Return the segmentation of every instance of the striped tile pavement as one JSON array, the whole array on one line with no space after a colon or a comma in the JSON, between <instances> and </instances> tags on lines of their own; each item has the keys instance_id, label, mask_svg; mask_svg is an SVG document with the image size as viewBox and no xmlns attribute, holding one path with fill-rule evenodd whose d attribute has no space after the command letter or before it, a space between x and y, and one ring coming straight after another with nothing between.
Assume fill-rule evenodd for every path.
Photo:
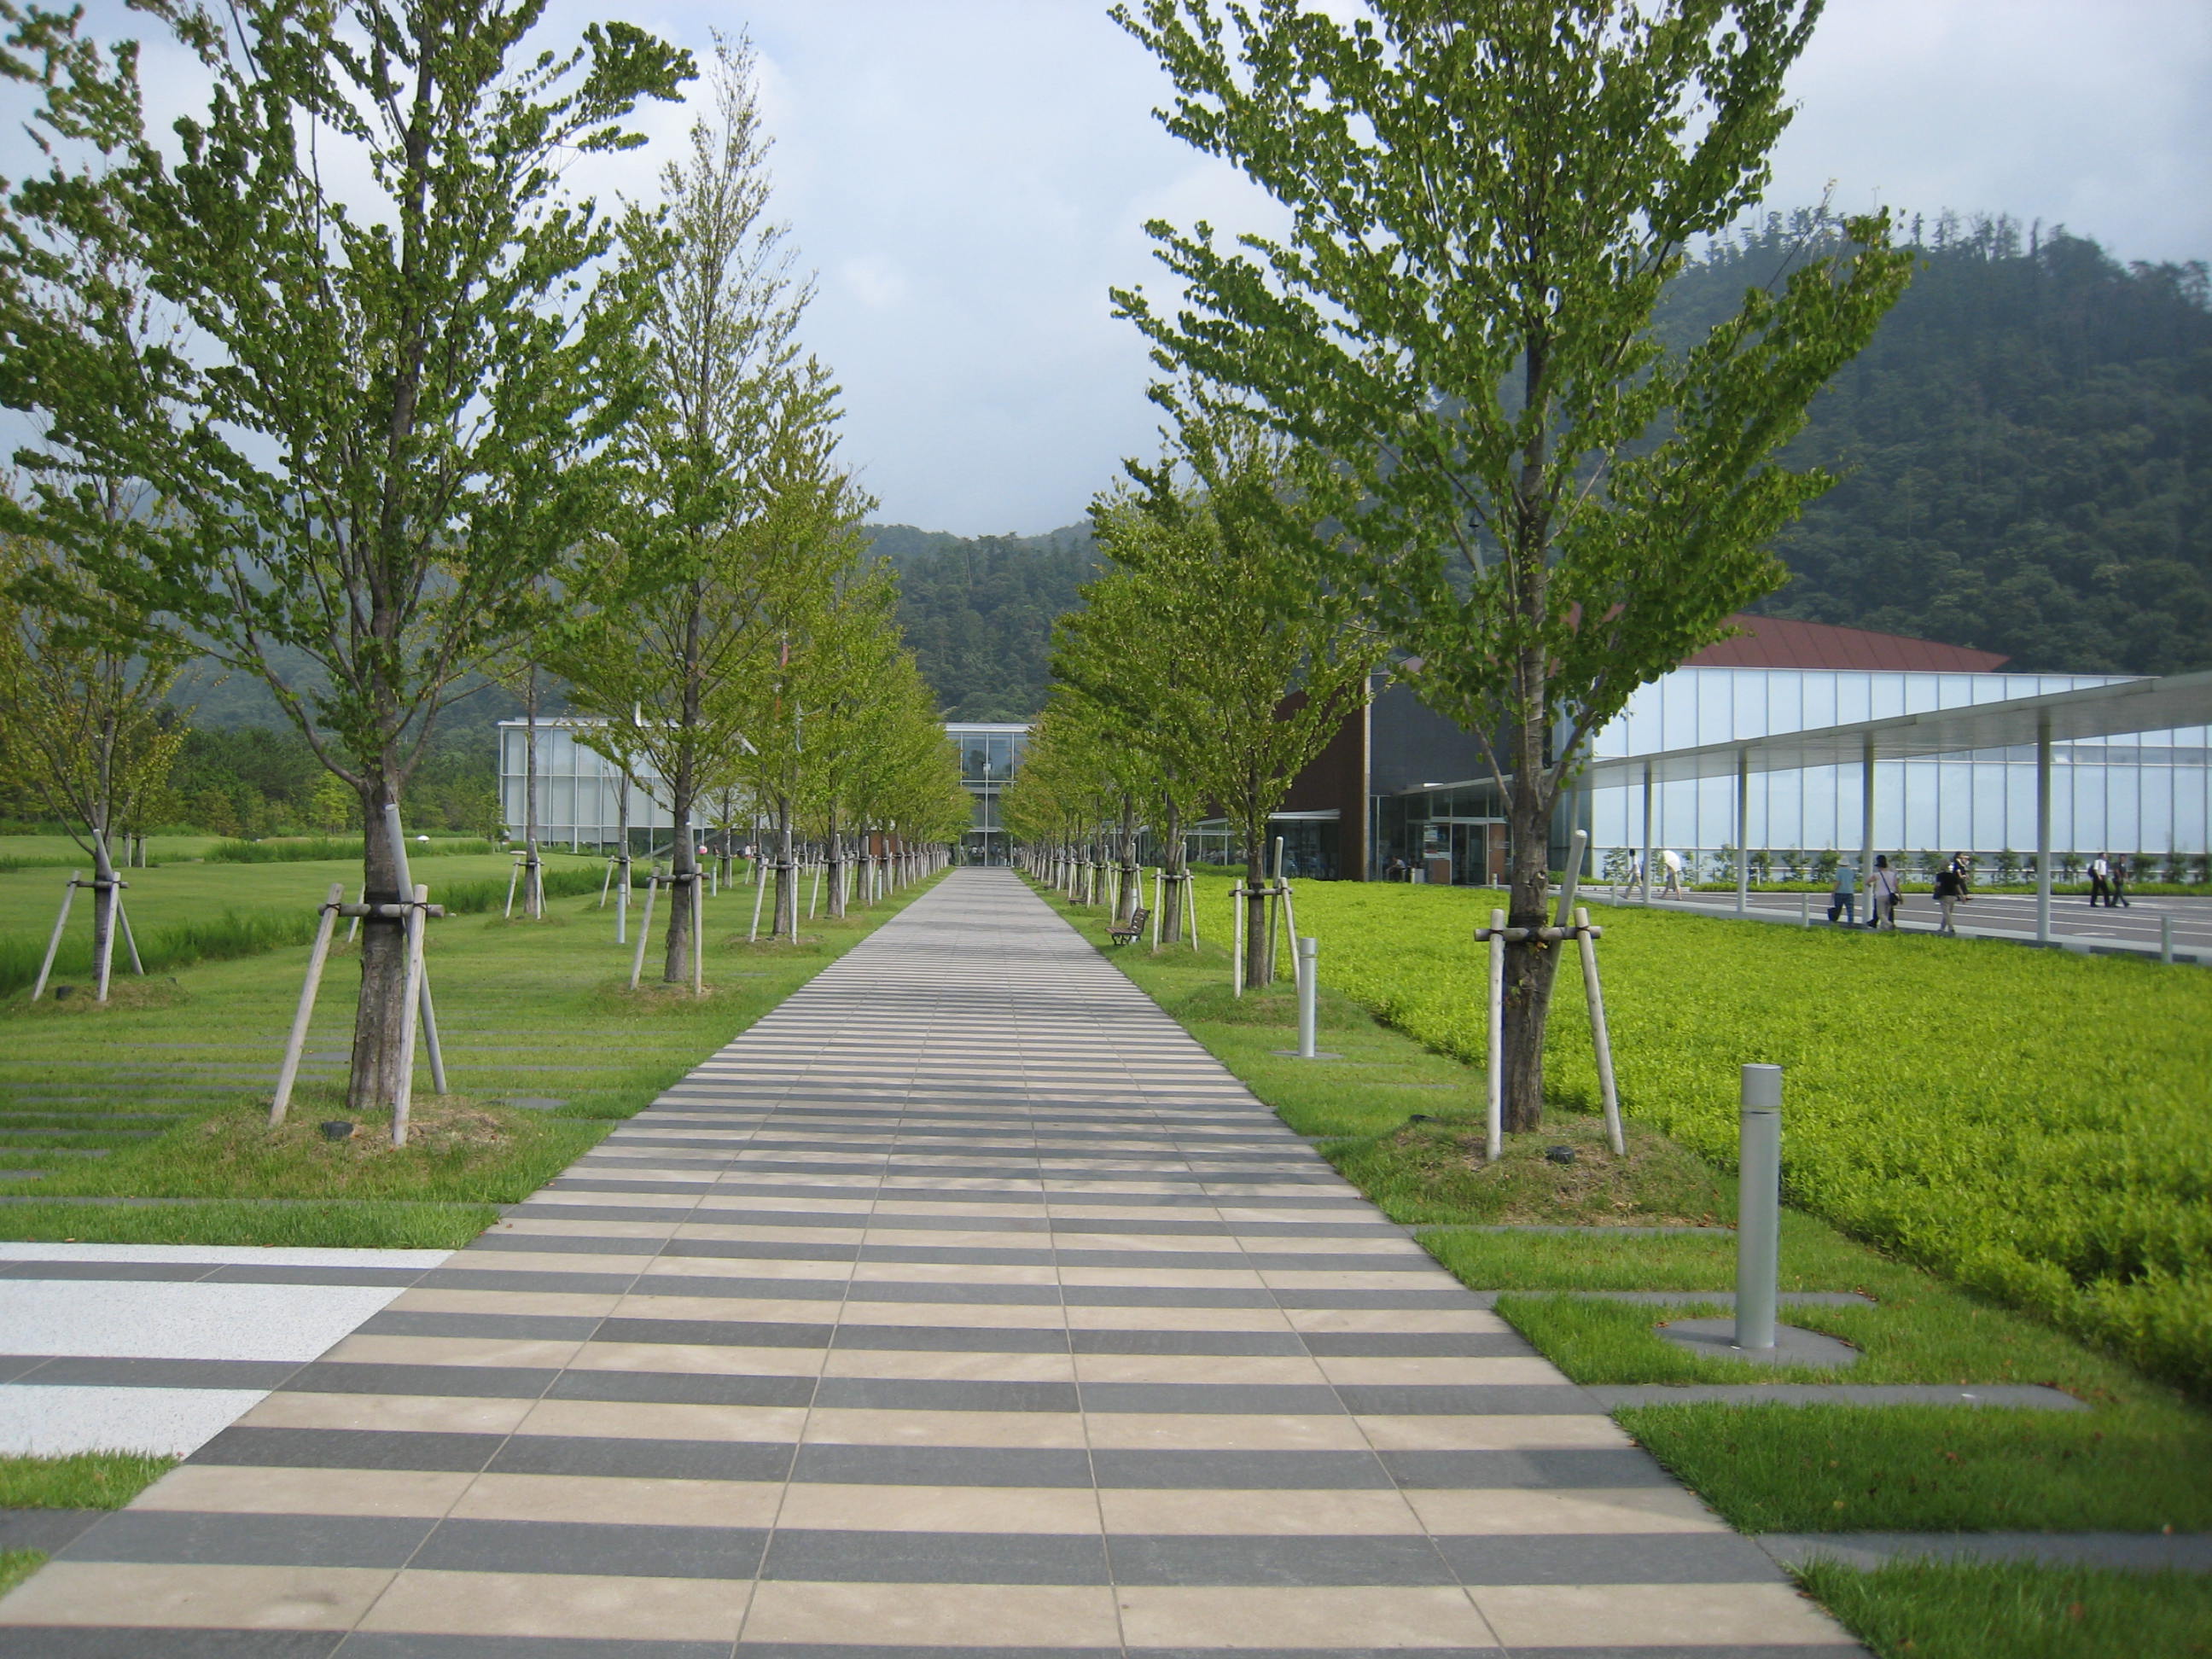
<instances>
[{"instance_id":1,"label":"striped tile pavement","mask_svg":"<svg viewBox=\"0 0 2212 1659\"><path fill-rule=\"evenodd\" d=\"M1864 1659L1839 1627L1621 1433L1603 1410L1435 1265L1009 872L957 871L465 1249L456 1253L0 1602L0 1653L58 1659L1317 1659L1481 1653L1533 1659Z\"/></svg>"}]
</instances>

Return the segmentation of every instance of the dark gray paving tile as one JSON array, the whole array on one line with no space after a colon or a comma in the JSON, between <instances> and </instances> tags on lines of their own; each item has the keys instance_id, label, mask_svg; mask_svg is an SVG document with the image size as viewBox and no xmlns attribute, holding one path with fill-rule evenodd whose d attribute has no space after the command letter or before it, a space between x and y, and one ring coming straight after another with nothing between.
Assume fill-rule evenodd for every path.
<instances>
[{"instance_id":1,"label":"dark gray paving tile","mask_svg":"<svg viewBox=\"0 0 2212 1659\"><path fill-rule=\"evenodd\" d=\"M404 1565L434 1523L429 1518L337 1516L237 1514L124 1510L85 1533L58 1558L76 1561L179 1563L198 1565L331 1566L395 1569Z\"/></svg>"},{"instance_id":2,"label":"dark gray paving tile","mask_svg":"<svg viewBox=\"0 0 2212 1659\"><path fill-rule=\"evenodd\" d=\"M604 1322L597 1316L568 1316L386 1310L372 1316L357 1328L356 1334L560 1340L591 1339Z\"/></svg>"},{"instance_id":3,"label":"dark gray paving tile","mask_svg":"<svg viewBox=\"0 0 2212 1659\"><path fill-rule=\"evenodd\" d=\"M786 1348L817 1348L828 1346L836 1331L834 1326L819 1322L715 1321L615 1316L600 1322L596 1339L607 1343L666 1344Z\"/></svg>"},{"instance_id":4,"label":"dark gray paving tile","mask_svg":"<svg viewBox=\"0 0 2212 1659\"><path fill-rule=\"evenodd\" d=\"M1519 1487L1542 1488L1672 1487L1678 1484L1646 1453L1637 1448L1480 1451L1454 1450L1389 1451L1379 1454L1382 1464L1400 1486L1413 1489Z\"/></svg>"},{"instance_id":5,"label":"dark gray paving tile","mask_svg":"<svg viewBox=\"0 0 2212 1659\"><path fill-rule=\"evenodd\" d=\"M1526 1357L1536 1352L1526 1340L1514 1333L1417 1333L1309 1332L1304 1334L1304 1349L1317 1357L1424 1358L1428 1357Z\"/></svg>"},{"instance_id":6,"label":"dark gray paving tile","mask_svg":"<svg viewBox=\"0 0 2212 1659\"><path fill-rule=\"evenodd\" d=\"M1348 1409L1360 1415L1442 1415L1563 1414L1592 1412L1595 1403L1576 1385L1563 1383L1460 1386L1443 1385L1340 1385L1336 1390Z\"/></svg>"},{"instance_id":7,"label":"dark gray paving tile","mask_svg":"<svg viewBox=\"0 0 2212 1659\"><path fill-rule=\"evenodd\" d=\"M694 1404L805 1407L813 1399L815 1377L764 1375L739 1375L609 1370L569 1370L562 1373L547 1396L553 1399Z\"/></svg>"},{"instance_id":8,"label":"dark gray paving tile","mask_svg":"<svg viewBox=\"0 0 2212 1659\"><path fill-rule=\"evenodd\" d=\"M1061 1328L993 1328L844 1324L837 1327L833 1345L839 1349L872 1351L1029 1352L1069 1352L1071 1334Z\"/></svg>"},{"instance_id":9,"label":"dark gray paving tile","mask_svg":"<svg viewBox=\"0 0 2212 1659\"><path fill-rule=\"evenodd\" d=\"M1516 1647L1511 1650L1511 1659L1870 1659L1868 1650L1854 1643L1830 1644L1704 1644L1693 1648L1649 1645L1588 1647ZM1250 1659L1250 1656L1240 1652L1236 1659ZM1138 1650L1129 1650L1130 1659L1135 1659Z\"/></svg>"},{"instance_id":10,"label":"dark gray paving tile","mask_svg":"<svg viewBox=\"0 0 2212 1659\"><path fill-rule=\"evenodd\" d=\"M233 1264L213 1267L202 1275L208 1282L231 1283L345 1285L381 1287L406 1287L422 1281L432 1269L328 1267L289 1267L275 1265Z\"/></svg>"},{"instance_id":11,"label":"dark gray paving tile","mask_svg":"<svg viewBox=\"0 0 2212 1659\"><path fill-rule=\"evenodd\" d=\"M760 1643L740 1642L736 1650L737 1659L1121 1659L1121 1649L1066 1647L1047 1648L874 1645L871 1644Z\"/></svg>"},{"instance_id":12,"label":"dark gray paving tile","mask_svg":"<svg viewBox=\"0 0 2212 1659\"><path fill-rule=\"evenodd\" d=\"M1305 1352L1296 1332L1200 1331L1176 1329L1127 1328L1124 1329L1073 1329L1067 1334L1073 1350L1077 1353L1147 1355L1298 1356Z\"/></svg>"},{"instance_id":13,"label":"dark gray paving tile","mask_svg":"<svg viewBox=\"0 0 2212 1659\"><path fill-rule=\"evenodd\" d=\"M3 1379L46 1386L128 1387L177 1389L271 1389L283 1385L301 1368L298 1362L83 1357L24 1358L22 1370ZM13 1370L2 1361L0 1370Z\"/></svg>"},{"instance_id":14,"label":"dark gray paving tile","mask_svg":"<svg viewBox=\"0 0 2212 1659\"><path fill-rule=\"evenodd\" d=\"M1103 1584L1109 1582L1103 1540L1094 1534L1036 1534L785 1529L777 1532L761 1571L763 1579L891 1583L964 1583L1021 1584Z\"/></svg>"},{"instance_id":15,"label":"dark gray paving tile","mask_svg":"<svg viewBox=\"0 0 2212 1659\"><path fill-rule=\"evenodd\" d=\"M754 1577L768 1534L765 1528L622 1525L518 1521L447 1520L438 1524L410 1565L424 1570L740 1579Z\"/></svg>"},{"instance_id":16,"label":"dark gray paving tile","mask_svg":"<svg viewBox=\"0 0 2212 1659\"><path fill-rule=\"evenodd\" d=\"M13 1263L0 1270L7 1277L61 1280L103 1280L163 1282L191 1282L210 1276L209 1264L187 1262L158 1263L149 1262L34 1261Z\"/></svg>"},{"instance_id":17,"label":"dark gray paving tile","mask_svg":"<svg viewBox=\"0 0 2212 1659\"><path fill-rule=\"evenodd\" d=\"M35 1550L52 1554L59 1552L92 1526L110 1515L110 1511L96 1510L68 1510L15 1509L0 1510L0 1551Z\"/></svg>"},{"instance_id":18,"label":"dark gray paving tile","mask_svg":"<svg viewBox=\"0 0 2212 1659\"><path fill-rule=\"evenodd\" d=\"M420 1288L504 1291L521 1293L617 1294L625 1292L639 1281L632 1273L539 1272L523 1270L441 1267L430 1270L418 1281Z\"/></svg>"},{"instance_id":19,"label":"dark gray paving tile","mask_svg":"<svg viewBox=\"0 0 2212 1659\"><path fill-rule=\"evenodd\" d=\"M1061 1286L1014 1284L957 1284L857 1280L853 1281L846 1298L857 1303L955 1304L977 1305L1059 1305L1062 1300Z\"/></svg>"},{"instance_id":20,"label":"dark gray paving tile","mask_svg":"<svg viewBox=\"0 0 2212 1659\"><path fill-rule=\"evenodd\" d=\"M1427 1538L1421 1536L1355 1535L1156 1536L1115 1534L1108 1540L1115 1583L1132 1585L1303 1586L1415 1585L1453 1583L1453 1573Z\"/></svg>"},{"instance_id":21,"label":"dark gray paving tile","mask_svg":"<svg viewBox=\"0 0 2212 1659\"><path fill-rule=\"evenodd\" d=\"M5 1628L0 1651L25 1659L331 1659L344 1633L340 1632L208 1628L165 1629L140 1626L106 1627L11 1626Z\"/></svg>"},{"instance_id":22,"label":"dark gray paving tile","mask_svg":"<svg viewBox=\"0 0 2212 1659\"><path fill-rule=\"evenodd\" d=\"M1391 1477L1373 1453L1364 1451L1250 1450L1172 1450L1097 1449L1090 1453L1097 1486L1101 1488L1267 1490L1328 1489L1355 1490L1386 1489L1393 1485Z\"/></svg>"},{"instance_id":23,"label":"dark gray paving tile","mask_svg":"<svg viewBox=\"0 0 2212 1659\"><path fill-rule=\"evenodd\" d=\"M657 1274L649 1272L634 1280L625 1279L617 1288L635 1294L699 1297L719 1297L752 1300L842 1301L847 1295L847 1279L755 1279L700 1275Z\"/></svg>"},{"instance_id":24,"label":"dark gray paving tile","mask_svg":"<svg viewBox=\"0 0 2212 1659\"><path fill-rule=\"evenodd\" d=\"M750 1481L781 1480L791 1468L794 1447L790 1443L517 1435L497 1444L488 1469L490 1473Z\"/></svg>"},{"instance_id":25,"label":"dark gray paving tile","mask_svg":"<svg viewBox=\"0 0 2212 1659\"><path fill-rule=\"evenodd\" d=\"M233 1427L223 1431L191 1455L187 1462L222 1465L444 1471L480 1471L501 1445L504 1436L493 1434L331 1429Z\"/></svg>"},{"instance_id":26,"label":"dark gray paving tile","mask_svg":"<svg viewBox=\"0 0 2212 1659\"><path fill-rule=\"evenodd\" d=\"M1005 1448L809 1443L800 1446L791 1478L795 1481L826 1484L1084 1487L1092 1485L1091 1455L1080 1449Z\"/></svg>"},{"instance_id":27,"label":"dark gray paving tile","mask_svg":"<svg viewBox=\"0 0 2212 1659\"><path fill-rule=\"evenodd\" d=\"M756 1241L703 1238L671 1238L660 1248L665 1256L695 1259L853 1261L860 1257L860 1246L835 1241Z\"/></svg>"},{"instance_id":28,"label":"dark gray paving tile","mask_svg":"<svg viewBox=\"0 0 2212 1659\"><path fill-rule=\"evenodd\" d=\"M537 1398L563 1374L556 1368L509 1367L322 1361L299 1367L286 1386L290 1392L396 1395L496 1398Z\"/></svg>"},{"instance_id":29,"label":"dark gray paving tile","mask_svg":"<svg viewBox=\"0 0 2212 1659\"><path fill-rule=\"evenodd\" d=\"M1774 1583L1782 1580L1781 1570L1752 1540L1731 1534L1650 1534L1440 1537L1436 1545L1464 1583L1475 1584L1675 1583Z\"/></svg>"},{"instance_id":30,"label":"dark gray paving tile","mask_svg":"<svg viewBox=\"0 0 2212 1659\"><path fill-rule=\"evenodd\" d=\"M730 1659L729 1643L606 1638L491 1636L475 1634L465 1636L358 1632L348 1638L334 1659Z\"/></svg>"},{"instance_id":31,"label":"dark gray paving tile","mask_svg":"<svg viewBox=\"0 0 2212 1659\"><path fill-rule=\"evenodd\" d=\"M1180 1286L1116 1286L1070 1285L1062 1287L1066 1303L1069 1306L1212 1308L1261 1308L1296 1305L1265 1288L1224 1288Z\"/></svg>"},{"instance_id":32,"label":"dark gray paving tile","mask_svg":"<svg viewBox=\"0 0 2212 1659\"><path fill-rule=\"evenodd\" d=\"M824 1376L814 1400L818 1407L905 1410L1073 1413L1080 1408L1074 1383Z\"/></svg>"}]
</instances>

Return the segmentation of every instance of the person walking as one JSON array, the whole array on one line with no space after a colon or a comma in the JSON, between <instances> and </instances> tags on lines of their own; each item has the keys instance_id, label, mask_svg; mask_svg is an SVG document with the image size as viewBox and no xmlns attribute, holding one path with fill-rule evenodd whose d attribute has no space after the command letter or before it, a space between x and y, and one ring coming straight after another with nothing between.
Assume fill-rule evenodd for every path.
<instances>
[{"instance_id":1,"label":"person walking","mask_svg":"<svg viewBox=\"0 0 2212 1659\"><path fill-rule=\"evenodd\" d=\"M2108 908L2116 904L2124 908L2131 908L2131 902L2126 896L2125 887L2133 872L2130 866L2124 855L2117 855L2110 862L2110 896L2107 902Z\"/></svg>"},{"instance_id":2,"label":"person walking","mask_svg":"<svg viewBox=\"0 0 2212 1659\"><path fill-rule=\"evenodd\" d=\"M1965 883L1960 872L1958 861L1955 858L1939 872L1933 890L1942 913L1938 935L1955 937L1954 915L1956 907L1964 896Z\"/></svg>"},{"instance_id":3,"label":"person walking","mask_svg":"<svg viewBox=\"0 0 2212 1659\"><path fill-rule=\"evenodd\" d=\"M2088 867L2091 887L2088 902L2092 908L2102 902L2109 908L2112 903L2111 863L2106 854L2100 852L2091 860Z\"/></svg>"},{"instance_id":4,"label":"person walking","mask_svg":"<svg viewBox=\"0 0 2212 1659\"><path fill-rule=\"evenodd\" d=\"M1868 895L1869 912L1867 925L1871 929L1896 930L1896 912L1899 896L1899 888L1896 872L1891 869L1886 854L1877 854L1869 880Z\"/></svg>"},{"instance_id":5,"label":"person walking","mask_svg":"<svg viewBox=\"0 0 2212 1659\"><path fill-rule=\"evenodd\" d=\"M1842 917L1844 926L1857 926L1856 907L1857 874L1855 866L1846 860L1839 861L1833 878L1828 915L1829 923L1835 926Z\"/></svg>"},{"instance_id":6,"label":"person walking","mask_svg":"<svg viewBox=\"0 0 2212 1659\"><path fill-rule=\"evenodd\" d=\"M1681 878L1685 866L1680 854L1674 849L1668 848L1662 851L1661 860L1665 877L1661 894L1679 898L1685 896Z\"/></svg>"}]
</instances>

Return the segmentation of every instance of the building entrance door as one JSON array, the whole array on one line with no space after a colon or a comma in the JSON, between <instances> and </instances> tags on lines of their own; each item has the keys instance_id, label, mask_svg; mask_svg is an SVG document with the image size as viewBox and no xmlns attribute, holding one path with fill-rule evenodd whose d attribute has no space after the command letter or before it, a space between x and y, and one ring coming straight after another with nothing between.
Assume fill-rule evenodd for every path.
<instances>
[{"instance_id":1,"label":"building entrance door","mask_svg":"<svg viewBox=\"0 0 2212 1659\"><path fill-rule=\"evenodd\" d=\"M1435 820L1429 827L1431 840L1427 851L1434 857L1449 856L1451 884L1457 885L1494 885L1502 883L1504 874L1504 827L1501 820Z\"/></svg>"}]
</instances>

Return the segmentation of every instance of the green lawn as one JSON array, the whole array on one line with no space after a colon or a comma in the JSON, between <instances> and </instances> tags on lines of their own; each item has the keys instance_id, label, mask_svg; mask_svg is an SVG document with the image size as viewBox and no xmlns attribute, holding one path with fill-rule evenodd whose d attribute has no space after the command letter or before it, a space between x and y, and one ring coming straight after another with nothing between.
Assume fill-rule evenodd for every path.
<instances>
[{"instance_id":1,"label":"green lawn","mask_svg":"<svg viewBox=\"0 0 2212 1659\"><path fill-rule=\"evenodd\" d=\"M176 1458L148 1454L94 1452L52 1457L0 1455L0 1510L26 1508L118 1510L176 1464Z\"/></svg>"},{"instance_id":2,"label":"green lawn","mask_svg":"<svg viewBox=\"0 0 2212 1659\"><path fill-rule=\"evenodd\" d=\"M21 991L0 1006L0 1170L42 1170L38 1180L0 1180L0 1196L34 1200L0 1205L0 1231L17 1237L164 1242L451 1246L466 1242L493 1218L490 1206L522 1199L899 908L905 896L841 924L806 923L800 947L746 945L751 890L739 886L708 901L707 999L653 988L657 955L640 994L625 989L632 948L614 943L613 909L598 910L596 893L554 899L543 922L465 914L431 924L429 957L453 1094L431 1097L427 1066L419 1066L410 1146L392 1151L386 1122L371 1116L351 1140L324 1139L318 1123L341 1117L358 951L335 955L307 1046L309 1062L284 1127L266 1127L266 1103L299 990L306 951L301 945L124 985L105 1007L82 996L27 1006ZM228 903L264 908L317 899L331 877L313 865L208 866L149 873L179 878L163 896L180 921ZM435 872L483 878L467 866L506 860L438 860ZM123 1197L191 1201L153 1206L66 1202ZM549 1110L515 1106L517 1098L559 1101Z\"/></svg>"},{"instance_id":3,"label":"green lawn","mask_svg":"<svg viewBox=\"0 0 2212 1659\"><path fill-rule=\"evenodd\" d=\"M1910 1561L1863 1573L1832 1562L1813 1562L1799 1572L1800 1581L1885 1659L2179 1659L2212 1654L2212 1577L2178 1573L2143 1573L2005 1564L1960 1564Z\"/></svg>"}]
</instances>

